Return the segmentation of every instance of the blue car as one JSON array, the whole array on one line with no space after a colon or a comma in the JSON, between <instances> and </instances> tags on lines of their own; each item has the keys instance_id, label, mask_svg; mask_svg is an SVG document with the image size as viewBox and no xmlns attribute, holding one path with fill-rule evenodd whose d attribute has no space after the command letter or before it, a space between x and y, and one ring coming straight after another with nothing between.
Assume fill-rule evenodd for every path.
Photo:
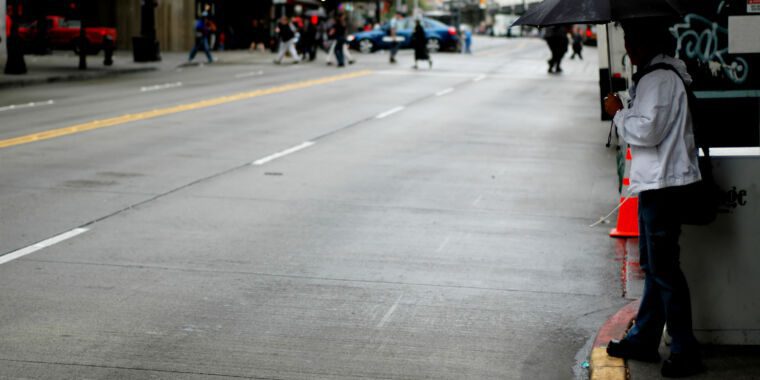
<instances>
[{"instance_id":1,"label":"blue car","mask_svg":"<svg viewBox=\"0 0 760 380\"><path fill-rule=\"evenodd\" d=\"M422 18L423 27L426 33L428 49L432 52L442 50L456 50L459 45L459 40L456 29L436 20L428 18ZM356 33L348 36L348 42L350 47L363 53L369 53L383 49L389 49L391 46L389 23L385 23L383 26L371 31ZM403 37L403 41L400 44L400 48L409 48L415 24L415 19L411 17L407 17L398 21L397 37Z\"/></svg>"}]
</instances>

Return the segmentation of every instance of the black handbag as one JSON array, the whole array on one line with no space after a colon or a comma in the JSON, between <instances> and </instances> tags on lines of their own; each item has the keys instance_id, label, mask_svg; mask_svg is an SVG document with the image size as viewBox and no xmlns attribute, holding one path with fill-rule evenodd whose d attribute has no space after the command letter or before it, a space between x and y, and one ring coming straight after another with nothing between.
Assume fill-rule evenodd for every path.
<instances>
[{"instance_id":1,"label":"black handbag","mask_svg":"<svg viewBox=\"0 0 760 380\"><path fill-rule=\"evenodd\" d=\"M722 193L714 180L712 173L712 165L708 147L704 152L704 156L699 157L699 164L702 180L684 187L681 211L681 223L691 225L707 225L715 221L721 203Z\"/></svg>"}]
</instances>

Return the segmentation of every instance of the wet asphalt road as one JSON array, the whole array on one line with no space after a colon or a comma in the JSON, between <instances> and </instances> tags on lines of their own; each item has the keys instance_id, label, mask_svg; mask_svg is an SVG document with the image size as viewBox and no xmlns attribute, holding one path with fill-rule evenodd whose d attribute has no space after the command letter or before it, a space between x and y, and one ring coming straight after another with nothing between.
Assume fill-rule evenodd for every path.
<instances>
[{"instance_id":1,"label":"wet asphalt road","mask_svg":"<svg viewBox=\"0 0 760 380\"><path fill-rule=\"evenodd\" d=\"M550 76L544 72L548 51L541 40L484 40L475 56L437 54L434 69L412 70L408 51L397 66L389 66L385 54L358 55L359 63L342 70L318 64L272 66L270 58L90 81L18 88L0 91L0 105L55 100L50 105L0 112L0 140L136 114L144 116L98 129L0 149L0 256L82 227L87 231L0 265L0 378L49 378L464 379L565 379L585 376L580 367L596 329L623 304L608 227L587 227L616 204L615 154L604 147L608 125L598 120L596 52L587 49L587 61L567 61L564 75ZM161 116L141 115L148 110L176 110ZM141 88L182 82L177 86L145 91ZM198 103L213 98L220 104Z\"/></svg>"}]
</instances>

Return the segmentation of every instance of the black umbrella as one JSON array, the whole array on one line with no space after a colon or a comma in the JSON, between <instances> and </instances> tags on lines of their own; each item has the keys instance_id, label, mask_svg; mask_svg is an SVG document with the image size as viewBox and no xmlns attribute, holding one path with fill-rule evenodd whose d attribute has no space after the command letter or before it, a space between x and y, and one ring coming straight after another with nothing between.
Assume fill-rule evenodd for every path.
<instances>
[{"instance_id":1,"label":"black umbrella","mask_svg":"<svg viewBox=\"0 0 760 380\"><path fill-rule=\"evenodd\" d=\"M546 0L528 9L512 26L520 25L543 26L569 24L604 24L614 21L619 21L642 18L661 17L677 17L683 14L685 9L683 5L684 0Z\"/></svg>"}]
</instances>

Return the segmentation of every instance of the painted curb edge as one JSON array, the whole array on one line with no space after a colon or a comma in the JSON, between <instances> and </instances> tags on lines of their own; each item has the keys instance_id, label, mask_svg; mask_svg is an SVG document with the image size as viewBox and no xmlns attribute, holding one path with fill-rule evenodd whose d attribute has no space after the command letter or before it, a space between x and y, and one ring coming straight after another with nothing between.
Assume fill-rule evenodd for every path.
<instances>
[{"instance_id":1,"label":"painted curb edge","mask_svg":"<svg viewBox=\"0 0 760 380\"><path fill-rule=\"evenodd\" d=\"M608 356L606 352L607 343L612 339L621 339L627 331L639 308L639 299L628 304L622 308L605 322L599 330L592 346L591 357L589 360L590 380L626 380L628 377L628 369L625 360Z\"/></svg>"}]
</instances>

